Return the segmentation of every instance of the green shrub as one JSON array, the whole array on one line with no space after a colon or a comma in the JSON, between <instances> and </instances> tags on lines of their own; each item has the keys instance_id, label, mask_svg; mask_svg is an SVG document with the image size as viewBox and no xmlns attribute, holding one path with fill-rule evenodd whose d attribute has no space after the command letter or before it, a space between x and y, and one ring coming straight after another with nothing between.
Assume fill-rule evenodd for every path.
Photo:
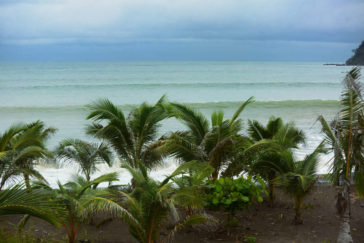
<instances>
[{"instance_id":1,"label":"green shrub","mask_svg":"<svg viewBox=\"0 0 364 243\"><path fill-rule=\"evenodd\" d=\"M256 237L252 236L245 236L245 242L250 243L256 243Z\"/></svg>"},{"instance_id":2,"label":"green shrub","mask_svg":"<svg viewBox=\"0 0 364 243\"><path fill-rule=\"evenodd\" d=\"M228 216L234 216L236 211L244 209L248 207L255 201L262 202L263 200L262 193L268 194L265 189L264 182L260 178L256 178L254 181L252 177L245 178L241 177L237 179L233 179L228 177L223 177L209 184L209 188L206 192L206 206L211 209L218 210L222 209L230 214Z\"/></svg>"}]
</instances>

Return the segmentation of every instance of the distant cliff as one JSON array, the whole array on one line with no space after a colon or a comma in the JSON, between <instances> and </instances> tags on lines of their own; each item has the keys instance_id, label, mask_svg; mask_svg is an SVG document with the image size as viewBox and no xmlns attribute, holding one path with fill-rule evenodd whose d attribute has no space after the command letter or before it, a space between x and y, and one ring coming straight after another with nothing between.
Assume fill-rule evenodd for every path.
<instances>
[{"instance_id":1,"label":"distant cliff","mask_svg":"<svg viewBox=\"0 0 364 243\"><path fill-rule=\"evenodd\" d=\"M364 65L364 41L362 41L362 42L358 48L354 50L353 49L354 55L346 61L346 65Z\"/></svg>"}]
</instances>

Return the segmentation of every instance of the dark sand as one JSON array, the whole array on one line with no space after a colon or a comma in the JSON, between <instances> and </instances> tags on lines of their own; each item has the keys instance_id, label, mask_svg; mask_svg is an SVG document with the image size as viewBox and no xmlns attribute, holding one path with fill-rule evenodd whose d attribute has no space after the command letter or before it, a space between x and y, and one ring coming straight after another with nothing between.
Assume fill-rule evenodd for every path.
<instances>
[{"instance_id":1,"label":"dark sand","mask_svg":"<svg viewBox=\"0 0 364 243\"><path fill-rule=\"evenodd\" d=\"M354 194L356 193L352 193L351 201L352 203L352 214L350 222L351 229L351 233L354 241L354 243L364 243L364 198L360 199Z\"/></svg>"},{"instance_id":2,"label":"dark sand","mask_svg":"<svg viewBox=\"0 0 364 243\"><path fill-rule=\"evenodd\" d=\"M277 196L275 205L272 209L267 203L263 203L252 208L238 213L239 225L231 229L229 236L221 223L214 226L201 226L182 230L175 235L175 243L187 243L218 242L222 243L245 242L245 236L254 236L258 240L255 242L278 243L284 242L297 243L305 242L316 243L321 243L336 242L340 226L340 218L336 213L335 205L336 199L336 192L334 187L326 185L322 186L316 186L312 193L304 200L303 219L305 224L299 225L293 225L293 219L294 215L293 202L281 193ZM105 243L124 243L135 242L128 232L128 228L124 223L115 220L99 227L93 226L83 226L80 231L79 240L88 239L92 242ZM352 234L355 243L364 242L364 200L356 197L354 192L352 198L352 209L353 215L351 221ZM41 235L50 237L58 240L65 239L65 234L63 228L56 228L44 221L32 218L25 229L30 233L39 236ZM222 212L206 212L223 221L226 215ZM2 220L8 220L15 223L22 217L20 215L15 217L4 217L0 218ZM6 226L8 224L1 220L0 225Z\"/></svg>"}]
</instances>

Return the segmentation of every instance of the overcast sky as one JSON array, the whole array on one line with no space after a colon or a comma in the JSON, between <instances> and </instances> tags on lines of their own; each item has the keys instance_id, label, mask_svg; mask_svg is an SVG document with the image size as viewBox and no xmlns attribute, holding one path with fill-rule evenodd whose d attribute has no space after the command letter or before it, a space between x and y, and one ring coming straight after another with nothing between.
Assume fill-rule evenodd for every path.
<instances>
[{"instance_id":1,"label":"overcast sky","mask_svg":"<svg viewBox=\"0 0 364 243\"><path fill-rule=\"evenodd\" d=\"M254 61L269 60L286 61L343 61L351 55L351 49L355 48L364 38L364 0L0 0L0 60L249 60Z\"/></svg>"}]
</instances>

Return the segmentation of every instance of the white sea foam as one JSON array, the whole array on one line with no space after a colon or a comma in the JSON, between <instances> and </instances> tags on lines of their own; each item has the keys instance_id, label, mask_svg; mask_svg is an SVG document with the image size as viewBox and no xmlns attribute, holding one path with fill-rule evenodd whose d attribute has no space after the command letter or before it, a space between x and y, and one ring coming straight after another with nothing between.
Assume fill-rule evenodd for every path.
<instances>
[{"instance_id":1,"label":"white sea foam","mask_svg":"<svg viewBox=\"0 0 364 243\"><path fill-rule=\"evenodd\" d=\"M53 168L41 166L37 166L36 168L46 179L49 184L53 187L57 187L57 183L58 181L63 184L71 180L76 175L81 175L78 165L75 163L68 163L58 168L55 167ZM131 176L127 170L119 167L121 162L117 161L110 167L105 164L101 164L97 165L97 171L92 175L91 180L101 175L108 173L117 172L119 181L113 184L124 185L129 184L131 180ZM164 179L169 175L178 167L178 163L171 159L167 159L163 165L157 167L150 171L150 176L155 179L160 181Z\"/></svg>"}]
</instances>

